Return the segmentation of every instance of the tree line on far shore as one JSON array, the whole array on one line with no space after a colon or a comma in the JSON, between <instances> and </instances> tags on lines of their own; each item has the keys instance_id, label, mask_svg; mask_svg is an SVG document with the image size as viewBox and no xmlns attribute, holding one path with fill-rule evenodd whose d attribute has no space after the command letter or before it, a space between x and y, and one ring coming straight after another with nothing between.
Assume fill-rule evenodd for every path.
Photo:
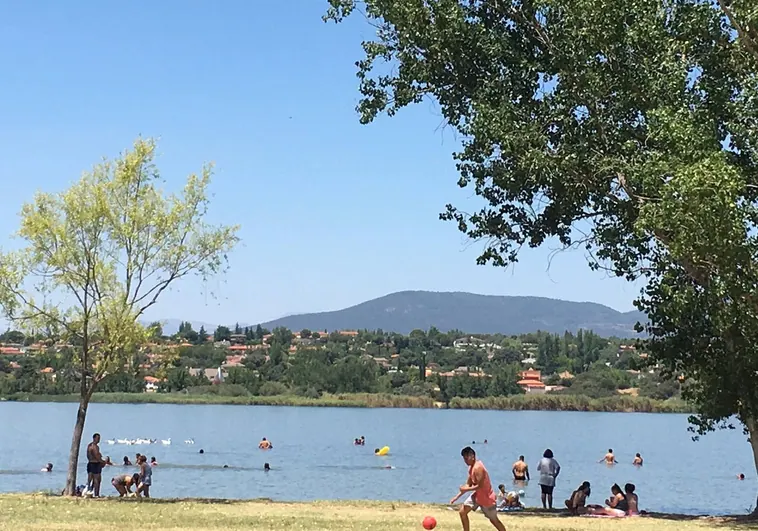
<instances>
[{"instance_id":1,"label":"tree line on far shore","mask_svg":"<svg viewBox=\"0 0 758 531\"><path fill-rule=\"evenodd\" d=\"M595 399L616 396L621 392L661 400L677 397L681 391L679 382L650 369L644 357L627 341L616 338L602 338L590 331L567 332L562 335L538 332L517 336L489 335L470 335L460 331L415 330L408 335L365 330L349 336L334 332L326 334L303 330L296 334L283 327L270 332L260 327L218 327L211 336L203 329L195 331L189 323L183 323L172 337L164 336L157 323L152 326L154 350L165 352L168 345L181 345L165 356L151 359L148 350L135 354L124 371L102 382L101 392L144 392L146 375L159 377L158 391L196 394L255 395L296 395L316 399L324 393L387 393L406 396L426 396L446 403L457 398L505 397L525 393L519 383L523 369L532 368L540 370L543 383L556 389L551 394L577 395ZM0 360L0 396L21 393L54 395L75 393L80 381L73 348ZM233 336L248 347L242 360L224 369L223 383L207 377L204 370L223 367L231 353L228 341ZM13 331L0 335L0 341L30 342L21 333Z\"/></svg>"}]
</instances>

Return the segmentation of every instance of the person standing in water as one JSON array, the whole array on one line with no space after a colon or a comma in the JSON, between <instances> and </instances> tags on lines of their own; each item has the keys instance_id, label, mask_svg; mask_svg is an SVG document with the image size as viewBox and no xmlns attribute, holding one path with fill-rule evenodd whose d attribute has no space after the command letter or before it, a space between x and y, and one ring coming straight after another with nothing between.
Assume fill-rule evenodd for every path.
<instances>
[{"instance_id":1,"label":"person standing in water","mask_svg":"<svg viewBox=\"0 0 758 531\"><path fill-rule=\"evenodd\" d=\"M140 469L139 478L139 483L136 491L138 495L142 495L146 498L150 498L150 488L152 484L152 468L149 464L145 455L141 455L138 464Z\"/></svg>"},{"instance_id":2,"label":"person standing in water","mask_svg":"<svg viewBox=\"0 0 758 531\"><path fill-rule=\"evenodd\" d=\"M554 459L554 455L551 449L546 449L538 465L537 470L540 474L539 483L541 490L541 500L544 508L553 509L553 493L556 481L561 469L559 463Z\"/></svg>"},{"instance_id":3,"label":"person standing in water","mask_svg":"<svg viewBox=\"0 0 758 531\"><path fill-rule=\"evenodd\" d=\"M492 487L490 478L487 470L482 462L476 458L475 451L470 447L465 447L461 452L461 456L469 468L467 482L460 487L458 495L449 502L453 505L460 497L467 493L471 493L459 510L463 531L470 531L469 513L479 508L498 531L506 531L505 527L498 517L497 508L497 499Z\"/></svg>"},{"instance_id":4,"label":"person standing in water","mask_svg":"<svg viewBox=\"0 0 758 531\"><path fill-rule=\"evenodd\" d=\"M636 455L634 459L632 464L635 466L642 466L643 464L643 459L640 454L641 453L636 453Z\"/></svg>"},{"instance_id":5,"label":"person standing in water","mask_svg":"<svg viewBox=\"0 0 758 531\"><path fill-rule=\"evenodd\" d=\"M598 462L600 463L604 462L608 465L614 465L618 463L616 459L612 449L610 448L609 447L607 454Z\"/></svg>"},{"instance_id":6,"label":"person standing in water","mask_svg":"<svg viewBox=\"0 0 758 531\"><path fill-rule=\"evenodd\" d=\"M530 480L530 478L528 466L525 462L525 457L521 455L518 460L513 464L512 469L513 477L515 482L521 482Z\"/></svg>"},{"instance_id":7,"label":"person standing in water","mask_svg":"<svg viewBox=\"0 0 758 531\"><path fill-rule=\"evenodd\" d=\"M101 477L102 468L106 465L99 450L100 434L95 432L92 442L88 444L86 451L87 461L88 459L87 469L88 477L87 488L92 491L95 498L100 496Z\"/></svg>"}]
</instances>

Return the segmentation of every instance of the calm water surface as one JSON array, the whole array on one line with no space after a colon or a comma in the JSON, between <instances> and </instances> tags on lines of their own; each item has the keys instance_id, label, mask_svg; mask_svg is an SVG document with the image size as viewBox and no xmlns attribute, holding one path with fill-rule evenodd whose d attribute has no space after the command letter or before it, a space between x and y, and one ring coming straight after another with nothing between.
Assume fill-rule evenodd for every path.
<instances>
[{"instance_id":1,"label":"calm water surface","mask_svg":"<svg viewBox=\"0 0 758 531\"><path fill-rule=\"evenodd\" d=\"M85 443L95 431L102 433L101 451L117 463L140 452L155 457L161 465L154 470L152 494L158 497L272 498L278 500L344 499L403 500L446 503L466 477L466 468L460 457L460 449L474 440L490 442L474 446L496 483L510 484L510 467L519 454L525 454L533 476L542 451L550 446L562 467L554 498L560 504L582 480L592 481L591 501L602 504L612 483L636 483L642 509L683 513L733 514L746 512L755 501L755 473L749 446L739 431L718 432L692 442L684 415L551 412L517 412L399 409L366 409L172 405L125 405L95 404L90 407L85 433ZM76 409L75 404L5 403L0 403L0 492L61 490L65 482L66 461ZM172 439L172 445L108 445L107 439L138 438ZM116 494L110 483L111 476L133 470L116 465L103 472L103 494ZM526 488L525 505L539 505L539 487L534 479ZM611 468L597 462L611 446L621 463ZM256 448L262 436L270 439L276 447L267 453ZM638 470L630 464L636 451L645 457L645 466ZM374 457L373 448L390 445L390 456ZM38 472L50 460L56 466L52 475ZM352 441L363 434L367 440L366 447L353 446ZM270 462L273 471L263 473L263 462ZM740 483L735 476L743 471L748 479ZM79 483L87 480L82 463ZM194 446L183 443L188 437L195 440Z\"/></svg>"}]
</instances>

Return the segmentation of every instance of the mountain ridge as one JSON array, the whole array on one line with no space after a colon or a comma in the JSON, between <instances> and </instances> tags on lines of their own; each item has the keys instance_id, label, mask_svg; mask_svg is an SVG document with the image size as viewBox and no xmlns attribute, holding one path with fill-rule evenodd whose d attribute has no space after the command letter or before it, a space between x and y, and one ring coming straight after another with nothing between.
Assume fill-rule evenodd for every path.
<instances>
[{"instance_id":1,"label":"mountain ridge","mask_svg":"<svg viewBox=\"0 0 758 531\"><path fill-rule=\"evenodd\" d=\"M636 310L622 312L601 304L589 301L577 302L546 297L485 295L465 292L443 292L408 290L393 293L338 310L319 312L294 314L261 323L264 328L271 330L281 325L297 332L302 329L319 330L381 329L385 331L407 334L414 329L426 330L433 326L444 332L455 329L471 333L517 335L539 330L561 334L566 331L574 332L579 329L591 330L602 336L639 337L633 328L637 321L645 321L645 316ZM202 323L208 332L215 330L216 325L197 322L196 330ZM174 324L181 320L163 320ZM166 323L166 332L171 333Z\"/></svg>"},{"instance_id":2,"label":"mountain ridge","mask_svg":"<svg viewBox=\"0 0 758 531\"><path fill-rule=\"evenodd\" d=\"M363 329L379 329L406 334L415 329L427 329L434 326L442 331L456 329L472 333L502 333L508 335L527 333L539 330L557 333L587 329L606 336L633 337L637 335L634 329L635 322L644 320L644 315L636 311L621 312L595 302L575 302L545 297L485 295L462 292L438 292L414 290L393 293L339 310L332 311L292 315L263 323L263 327L271 329L281 325L296 331L306 327L312 330Z\"/></svg>"}]
</instances>

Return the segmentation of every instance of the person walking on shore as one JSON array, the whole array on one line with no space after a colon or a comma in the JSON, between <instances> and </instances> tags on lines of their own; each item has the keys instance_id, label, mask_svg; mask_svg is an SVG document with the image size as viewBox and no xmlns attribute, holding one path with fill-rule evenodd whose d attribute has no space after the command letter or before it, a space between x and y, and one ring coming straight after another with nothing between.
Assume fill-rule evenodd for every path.
<instances>
[{"instance_id":1,"label":"person walking on shore","mask_svg":"<svg viewBox=\"0 0 758 531\"><path fill-rule=\"evenodd\" d=\"M461 452L461 456L469 468L467 482L459 488L459 493L449 503L454 504L460 497L467 493L471 493L459 510L463 531L470 531L469 513L479 508L498 531L506 531L505 527L498 517L497 508L497 499L487 470L482 462L476 458L475 451L470 447L465 447Z\"/></svg>"},{"instance_id":2,"label":"person walking on shore","mask_svg":"<svg viewBox=\"0 0 758 531\"><path fill-rule=\"evenodd\" d=\"M551 449L546 449L536 469L540 474L539 483L541 490L541 499L544 509L553 508L553 492L556 480L561 470L559 463L555 459Z\"/></svg>"}]
</instances>

